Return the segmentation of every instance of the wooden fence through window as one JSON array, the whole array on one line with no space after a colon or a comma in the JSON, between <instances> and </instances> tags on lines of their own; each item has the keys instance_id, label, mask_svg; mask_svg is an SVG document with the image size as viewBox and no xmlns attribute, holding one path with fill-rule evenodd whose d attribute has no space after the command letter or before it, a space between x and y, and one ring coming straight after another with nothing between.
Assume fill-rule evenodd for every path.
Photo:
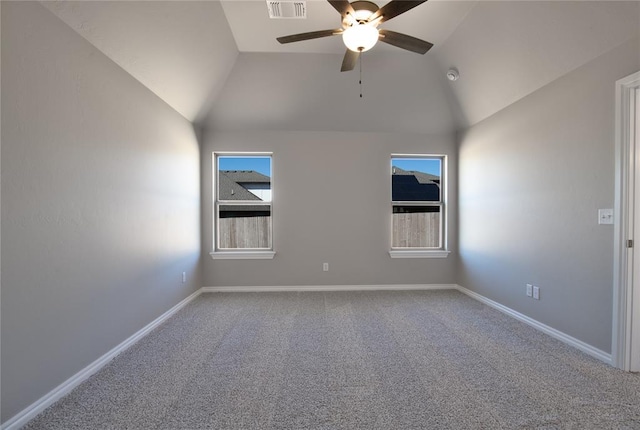
<instances>
[{"instance_id":1,"label":"wooden fence through window","mask_svg":"<svg viewBox=\"0 0 640 430\"><path fill-rule=\"evenodd\" d=\"M435 248L440 247L440 213L435 212L433 213L394 213L392 224L392 248L416 247Z\"/></svg>"},{"instance_id":2,"label":"wooden fence through window","mask_svg":"<svg viewBox=\"0 0 640 430\"><path fill-rule=\"evenodd\" d=\"M438 248L440 244L440 213L394 213L392 227L392 247L397 248L409 247ZM272 235L270 225L270 216L258 216L256 217L232 217L219 219L219 247L224 249L261 248L271 248Z\"/></svg>"},{"instance_id":3,"label":"wooden fence through window","mask_svg":"<svg viewBox=\"0 0 640 430\"><path fill-rule=\"evenodd\" d=\"M237 249L240 248L271 248L271 216L255 216L253 217L232 217L219 219L219 248Z\"/></svg>"}]
</instances>

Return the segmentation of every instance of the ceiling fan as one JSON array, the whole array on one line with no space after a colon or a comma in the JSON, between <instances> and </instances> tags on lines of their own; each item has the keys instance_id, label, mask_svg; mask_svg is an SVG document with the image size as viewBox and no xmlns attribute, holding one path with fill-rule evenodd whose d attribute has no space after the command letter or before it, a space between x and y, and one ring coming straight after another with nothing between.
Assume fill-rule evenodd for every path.
<instances>
[{"instance_id":1,"label":"ceiling fan","mask_svg":"<svg viewBox=\"0 0 640 430\"><path fill-rule=\"evenodd\" d=\"M378 40L400 48L421 54L425 54L428 50L432 48L433 44L417 38L385 29L378 29L379 25L427 1L428 0L392 0L384 6L380 8L372 2L359 0L351 3L346 0L327 0L342 16L342 27L338 29L316 31L286 36L278 37L277 41L283 44L337 35L342 35L347 50L343 59L341 72L353 70L361 53L372 48Z\"/></svg>"}]
</instances>

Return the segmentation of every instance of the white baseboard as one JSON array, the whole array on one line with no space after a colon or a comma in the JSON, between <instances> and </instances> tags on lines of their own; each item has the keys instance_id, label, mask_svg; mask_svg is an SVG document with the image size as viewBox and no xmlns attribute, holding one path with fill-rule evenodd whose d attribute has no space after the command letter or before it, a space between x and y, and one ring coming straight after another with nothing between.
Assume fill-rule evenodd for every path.
<instances>
[{"instance_id":1,"label":"white baseboard","mask_svg":"<svg viewBox=\"0 0 640 430\"><path fill-rule=\"evenodd\" d=\"M323 285L289 286L233 286L205 287L201 288L203 293L229 292L285 292L289 291L294 292L327 291L390 291L413 290L432 290L457 289L457 284L395 284L393 285Z\"/></svg>"},{"instance_id":2,"label":"white baseboard","mask_svg":"<svg viewBox=\"0 0 640 430\"><path fill-rule=\"evenodd\" d=\"M66 395L83 382L102 368L116 356L130 347L202 293L202 289L199 289L138 331L121 343L58 386L0 426L0 430L16 430L25 425L45 409Z\"/></svg>"},{"instance_id":3,"label":"white baseboard","mask_svg":"<svg viewBox=\"0 0 640 430\"><path fill-rule=\"evenodd\" d=\"M474 299L506 314L546 334L587 354L608 364L613 365L611 354L605 352L586 343L538 321L479 294L457 284L456 289Z\"/></svg>"}]
</instances>

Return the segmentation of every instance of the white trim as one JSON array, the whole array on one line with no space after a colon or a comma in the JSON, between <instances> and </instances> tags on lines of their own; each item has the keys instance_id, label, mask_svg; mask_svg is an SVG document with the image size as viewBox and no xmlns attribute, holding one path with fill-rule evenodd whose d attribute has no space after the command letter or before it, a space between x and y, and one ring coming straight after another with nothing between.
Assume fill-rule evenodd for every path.
<instances>
[{"instance_id":1,"label":"white trim","mask_svg":"<svg viewBox=\"0 0 640 430\"><path fill-rule=\"evenodd\" d=\"M479 294L457 284L456 289L472 298L520 321L560 341L604 362L608 364L612 364L612 358L611 354L605 352L586 343L538 321Z\"/></svg>"},{"instance_id":2,"label":"white trim","mask_svg":"<svg viewBox=\"0 0 640 430\"><path fill-rule=\"evenodd\" d=\"M630 274L629 258L630 254L626 244L627 239L633 239L631 229L632 223L629 214L632 197L632 185L630 176L638 167L634 168L634 161L630 155L632 149L630 131L631 124L630 99L632 90L640 87L640 71L616 82L615 127L615 192L614 215L614 251L612 333L612 361L613 365L626 371L631 369L631 328L632 280Z\"/></svg>"},{"instance_id":3,"label":"white trim","mask_svg":"<svg viewBox=\"0 0 640 430\"><path fill-rule=\"evenodd\" d=\"M236 260L245 259L273 259L275 255L275 251L213 251L209 253L209 254L213 260L220 259L238 259Z\"/></svg>"},{"instance_id":4,"label":"white trim","mask_svg":"<svg viewBox=\"0 0 640 430\"><path fill-rule=\"evenodd\" d=\"M213 250L210 254L213 259L273 259L275 252L271 251L274 249L273 213L274 175L274 157L273 152L231 151L212 151L212 218L212 246ZM270 208L269 226L271 231L271 242L268 251L274 253L269 257L262 251L255 253L252 251L245 252L244 256L240 257L236 257L231 251L219 250L217 238L220 236L218 217L218 207L222 204L230 204L230 203L242 205L247 204L265 206ZM267 202L248 202L223 200L219 202L218 197L217 183L219 182L219 165L218 160L219 156L226 157L246 158L259 157L269 158L271 172L270 181L271 199ZM214 257L213 253L217 254Z\"/></svg>"},{"instance_id":5,"label":"white trim","mask_svg":"<svg viewBox=\"0 0 640 430\"><path fill-rule=\"evenodd\" d=\"M457 284L395 284L391 285L310 285L302 286L298 285L294 286L236 286L202 287L202 293L231 292L284 292L288 291L295 292L320 291L392 291L415 290L434 290L457 289Z\"/></svg>"},{"instance_id":6,"label":"white trim","mask_svg":"<svg viewBox=\"0 0 640 430\"><path fill-rule=\"evenodd\" d=\"M389 254L391 258L447 258L451 251L443 250L390 250Z\"/></svg>"},{"instance_id":7,"label":"white trim","mask_svg":"<svg viewBox=\"0 0 640 430\"><path fill-rule=\"evenodd\" d=\"M390 242L393 242L393 206L401 205L430 206L436 206L440 208L441 221L440 224L440 240L439 247L446 249L448 248L449 224L448 216L449 212L448 207L449 203L448 198L449 181L448 170L448 155L444 154L406 154L392 153L390 156L390 174L392 180L393 174L393 159L434 159L438 158L441 160L440 191L441 193L439 202L414 201L393 201L393 185L390 189L391 214L389 225L389 234ZM396 251L392 249L390 253L391 258L446 258L448 255L438 255L424 256L417 254L413 255L409 254L395 256L391 253ZM440 250L440 252L449 252Z\"/></svg>"},{"instance_id":8,"label":"white trim","mask_svg":"<svg viewBox=\"0 0 640 430\"><path fill-rule=\"evenodd\" d=\"M97 372L115 357L133 345L166 320L202 293L202 288L195 292L171 308L121 343L55 388L32 404L1 425L0 430L16 430L27 424L31 420L48 407L69 393L75 388L91 376Z\"/></svg>"}]
</instances>

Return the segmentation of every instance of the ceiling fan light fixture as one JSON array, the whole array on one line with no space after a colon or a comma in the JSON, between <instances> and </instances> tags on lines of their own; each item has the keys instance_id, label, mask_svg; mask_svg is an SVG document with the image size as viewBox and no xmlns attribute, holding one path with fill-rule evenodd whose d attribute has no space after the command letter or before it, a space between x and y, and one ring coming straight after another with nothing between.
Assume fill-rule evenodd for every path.
<instances>
[{"instance_id":1,"label":"ceiling fan light fixture","mask_svg":"<svg viewBox=\"0 0 640 430\"><path fill-rule=\"evenodd\" d=\"M377 43L379 36L378 29L373 26L362 23L348 27L342 34L344 43L349 50L356 52L363 52L369 50Z\"/></svg>"}]
</instances>

